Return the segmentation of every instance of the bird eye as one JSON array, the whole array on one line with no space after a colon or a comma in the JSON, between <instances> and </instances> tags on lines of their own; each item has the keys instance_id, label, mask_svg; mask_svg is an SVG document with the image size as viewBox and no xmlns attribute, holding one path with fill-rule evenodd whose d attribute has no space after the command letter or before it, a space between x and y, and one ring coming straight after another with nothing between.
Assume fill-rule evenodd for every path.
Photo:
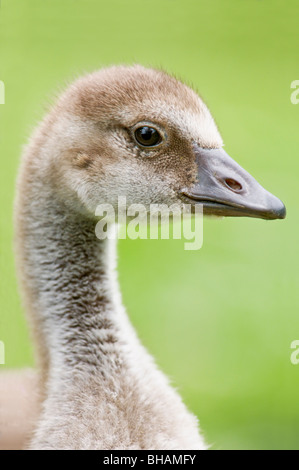
<instances>
[{"instance_id":1,"label":"bird eye","mask_svg":"<svg viewBox=\"0 0 299 470\"><path fill-rule=\"evenodd\" d=\"M138 144L142 145L143 146L150 147L157 146L162 141L162 137L160 133L154 128L152 127L145 126L138 128L135 132L135 138Z\"/></svg>"}]
</instances>

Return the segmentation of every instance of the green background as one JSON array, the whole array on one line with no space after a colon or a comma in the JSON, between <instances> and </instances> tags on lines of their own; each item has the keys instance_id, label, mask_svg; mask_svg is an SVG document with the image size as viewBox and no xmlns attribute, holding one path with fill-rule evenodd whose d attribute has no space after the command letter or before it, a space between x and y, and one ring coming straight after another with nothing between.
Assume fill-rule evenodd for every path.
<instances>
[{"instance_id":1,"label":"green background","mask_svg":"<svg viewBox=\"0 0 299 470\"><path fill-rule=\"evenodd\" d=\"M6 85L6 104L0 106L0 138L1 160L0 183L0 260L1 266L0 301L0 338L6 345L6 368L32 365L32 351L16 285L12 246L13 232L12 217L15 180L22 146L58 91L80 74L111 64L138 63L162 67L194 84L209 105L222 133L228 152L269 190L281 198L287 206L288 216L285 221L268 222L250 219L206 220L204 226L204 246L199 252L183 250L183 241L121 241L119 245L120 282L126 307L140 337L183 396L186 403L198 415L206 440L216 449L299 449L299 366L290 364L291 342L299 338L298 289L298 190L299 106L290 104L291 82L299 78L298 0L3 0L0 11L0 78Z\"/></svg>"}]
</instances>

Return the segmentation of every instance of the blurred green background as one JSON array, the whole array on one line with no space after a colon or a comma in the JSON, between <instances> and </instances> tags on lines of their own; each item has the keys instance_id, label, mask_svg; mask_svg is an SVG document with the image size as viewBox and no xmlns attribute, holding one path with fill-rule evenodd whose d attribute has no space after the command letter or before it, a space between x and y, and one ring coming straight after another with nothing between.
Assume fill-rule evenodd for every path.
<instances>
[{"instance_id":1,"label":"blurred green background","mask_svg":"<svg viewBox=\"0 0 299 470\"><path fill-rule=\"evenodd\" d=\"M299 78L298 0L62 0L3 0L0 11L0 78L6 85L6 104L0 106L0 148L1 152L0 193L1 212L0 219L0 339L6 343L6 368L29 366L33 363L32 349L17 290L12 247L13 231L12 218L15 180L22 146L58 91L79 75L110 64L135 63L162 67L194 84L209 105L224 137L227 151L268 189L284 201L289 211L286 221L269 222L247 219L206 220L204 226L204 246L199 252L183 250L183 241L121 241L119 248L120 281L125 304L142 340L181 393L189 407L199 416L204 435L214 449L299 449L299 366L290 364L291 342L299 338L298 291L298 242L299 106L290 104L291 82Z\"/></svg>"}]
</instances>

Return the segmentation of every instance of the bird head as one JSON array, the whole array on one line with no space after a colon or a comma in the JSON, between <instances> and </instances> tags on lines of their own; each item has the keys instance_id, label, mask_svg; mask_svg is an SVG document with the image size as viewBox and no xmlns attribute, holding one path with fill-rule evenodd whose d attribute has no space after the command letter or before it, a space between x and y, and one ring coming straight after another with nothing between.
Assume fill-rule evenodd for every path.
<instances>
[{"instance_id":1,"label":"bird head","mask_svg":"<svg viewBox=\"0 0 299 470\"><path fill-rule=\"evenodd\" d=\"M63 198L68 193L73 204L79 205L90 213L94 213L98 203L109 203L117 207L118 196L126 196L127 204L140 203L145 205L156 204L202 204L205 214L220 216L246 216L267 219L280 219L285 217L286 211L282 202L266 190L224 151L222 139L210 111L197 93L185 84L162 71L136 66L129 67L119 66L102 70L86 76L73 83L61 97L44 125L44 134L51 150L48 154L51 161L51 176Z\"/></svg>"}]
</instances>

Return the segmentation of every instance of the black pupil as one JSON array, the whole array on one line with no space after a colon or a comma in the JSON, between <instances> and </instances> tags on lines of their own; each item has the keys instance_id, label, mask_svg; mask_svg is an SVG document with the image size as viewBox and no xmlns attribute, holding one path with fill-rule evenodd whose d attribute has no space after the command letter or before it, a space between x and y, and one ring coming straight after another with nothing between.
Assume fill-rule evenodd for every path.
<instances>
[{"instance_id":1,"label":"black pupil","mask_svg":"<svg viewBox=\"0 0 299 470\"><path fill-rule=\"evenodd\" d=\"M156 129L146 126L145 126L136 130L135 135L137 140L141 145L146 146L153 146L157 145L160 141L161 137L159 133Z\"/></svg>"}]
</instances>

